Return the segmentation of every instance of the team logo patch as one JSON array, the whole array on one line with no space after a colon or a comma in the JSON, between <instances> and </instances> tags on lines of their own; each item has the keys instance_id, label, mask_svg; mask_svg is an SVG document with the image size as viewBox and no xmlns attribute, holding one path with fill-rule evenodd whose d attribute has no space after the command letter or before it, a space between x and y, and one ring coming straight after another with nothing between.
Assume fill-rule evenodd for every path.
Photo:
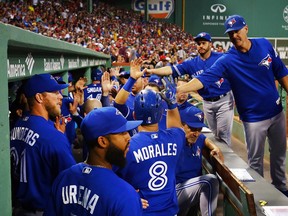
<instances>
[{"instance_id":1,"label":"team logo patch","mask_svg":"<svg viewBox=\"0 0 288 216\"><path fill-rule=\"evenodd\" d=\"M269 69L272 62L272 59L268 53L267 56L263 59L261 61L258 65L260 66L264 66L268 69Z\"/></svg>"},{"instance_id":2,"label":"team logo patch","mask_svg":"<svg viewBox=\"0 0 288 216\"><path fill-rule=\"evenodd\" d=\"M222 78L218 81L214 83L220 88L223 82L224 82L224 78Z\"/></svg>"},{"instance_id":3,"label":"team logo patch","mask_svg":"<svg viewBox=\"0 0 288 216\"><path fill-rule=\"evenodd\" d=\"M236 22L235 18L234 18L230 20L229 19L228 24L231 28Z\"/></svg>"},{"instance_id":4,"label":"team logo patch","mask_svg":"<svg viewBox=\"0 0 288 216\"><path fill-rule=\"evenodd\" d=\"M90 174L90 173L92 170L92 168L88 167L84 167L82 171L82 173L89 174Z\"/></svg>"},{"instance_id":5,"label":"team logo patch","mask_svg":"<svg viewBox=\"0 0 288 216\"><path fill-rule=\"evenodd\" d=\"M155 134L151 134L151 139L157 139L158 138L158 134L156 132Z\"/></svg>"},{"instance_id":6,"label":"team logo patch","mask_svg":"<svg viewBox=\"0 0 288 216\"><path fill-rule=\"evenodd\" d=\"M201 111L200 113L196 113L195 116L200 120L198 121L202 121L203 117L204 119L204 115Z\"/></svg>"}]
</instances>

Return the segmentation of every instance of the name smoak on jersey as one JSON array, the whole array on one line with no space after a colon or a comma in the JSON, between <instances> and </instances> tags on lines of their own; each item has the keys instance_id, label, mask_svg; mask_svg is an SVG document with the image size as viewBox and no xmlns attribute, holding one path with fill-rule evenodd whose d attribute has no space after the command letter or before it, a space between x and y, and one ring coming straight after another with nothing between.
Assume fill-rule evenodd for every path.
<instances>
[{"instance_id":1,"label":"name smoak on jersey","mask_svg":"<svg viewBox=\"0 0 288 216\"><path fill-rule=\"evenodd\" d=\"M31 146L33 146L36 142L40 135L29 128L23 127L16 127L11 130L10 137L11 140L19 140L24 142Z\"/></svg>"},{"instance_id":2,"label":"name smoak on jersey","mask_svg":"<svg viewBox=\"0 0 288 216\"><path fill-rule=\"evenodd\" d=\"M177 144L175 143L162 144L164 143L160 144L158 144L146 146L141 148L136 151L133 151L133 153L137 163L138 163L141 161L147 160L151 158L162 156L175 156L177 153Z\"/></svg>"}]
</instances>

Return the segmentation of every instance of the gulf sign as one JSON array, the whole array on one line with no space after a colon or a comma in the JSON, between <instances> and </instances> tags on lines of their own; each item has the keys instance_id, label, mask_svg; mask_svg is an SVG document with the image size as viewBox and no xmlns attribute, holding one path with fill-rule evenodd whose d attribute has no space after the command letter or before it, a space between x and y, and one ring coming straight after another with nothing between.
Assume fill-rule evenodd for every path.
<instances>
[{"instance_id":1,"label":"gulf sign","mask_svg":"<svg viewBox=\"0 0 288 216\"><path fill-rule=\"evenodd\" d=\"M161 19L169 18L170 16L174 11L174 0L147 0L148 2L148 14L152 17L156 18ZM132 0L132 9L135 11L141 11L143 14L145 11L145 0Z\"/></svg>"}]
</instances>

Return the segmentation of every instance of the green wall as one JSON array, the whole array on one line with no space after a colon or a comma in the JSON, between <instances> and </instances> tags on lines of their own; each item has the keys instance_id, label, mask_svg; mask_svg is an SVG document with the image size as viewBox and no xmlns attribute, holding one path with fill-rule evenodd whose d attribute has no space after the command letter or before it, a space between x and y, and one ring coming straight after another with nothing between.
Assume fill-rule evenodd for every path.
<instances>
[{"instance_id":1,"label":"green wall","mask_svg":"<svg viewBox=\"0 0 288 216\"><path fill-rule=\"evenodd\" d=\"M220 37L223 36L224 28L224 22L227 17L234 14L242 15L246 20L249 27L249 36L254 37L288 37L288 0L277 0L273 1L267 0L243 0L239 1L233 0L206 0L202 1L190 0L174 0L175 3L174 12L168 20L165 20L176 24L182 28L182 4L185 4L184 16L185 14L184 27L186 31L194 35L202 31L206 31L210 33L214 36ZM131 4L132 0L124 0L120 1L115 1L115 4L123 7L124 8L131 9ZM215 4L220 4L226 8L224 12L213 12L210 7L214 4L214 9L216 8Z\"/></svg>"}]
</instances>

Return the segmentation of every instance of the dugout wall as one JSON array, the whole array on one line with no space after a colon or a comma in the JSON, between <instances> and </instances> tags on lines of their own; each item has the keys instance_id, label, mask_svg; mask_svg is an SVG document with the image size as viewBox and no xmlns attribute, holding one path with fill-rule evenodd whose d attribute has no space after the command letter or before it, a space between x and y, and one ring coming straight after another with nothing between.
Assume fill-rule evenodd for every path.
<instances>
[{"instance_id":1,"label":"dugout wall","mask_svg":"<svg viewBox=\"0 0 288 216\"><path fill-rule=\"evenodd\" d=\"M111 66L110 56L99 53L83 47L62 41L46 37L21 29L17 27L0 23L0 62L1 66L0 73L0 84L1 88L0 107L0 135L1 139L0 148L0 159L1 157L0 170L1 177L0 186L0 203L1 215L12 215L11 192L10 165L10 144L9 121L9 99L13 101L13 90L9 91L10 84L26 79L35 74L43 73L58 74L60 73L63 77L64 81L68 81L68 72L75 73L80 73L90 79L91 68L103 65L107 67Z\"/></svg>"}]
</instances>

